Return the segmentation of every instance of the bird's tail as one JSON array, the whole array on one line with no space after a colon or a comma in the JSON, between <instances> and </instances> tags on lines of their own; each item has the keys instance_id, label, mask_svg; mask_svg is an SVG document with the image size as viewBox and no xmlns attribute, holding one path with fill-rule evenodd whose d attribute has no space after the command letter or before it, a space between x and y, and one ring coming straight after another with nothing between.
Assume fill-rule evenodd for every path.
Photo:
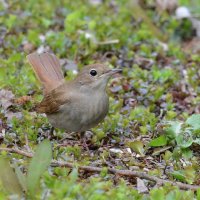
<instances>
[{"instance_id":1,"label":"bird's tail","mask_svg":"<svg viewBox=\"0 0 200 200\"><path fill-rule=\"evenodd\" d=\"M32 53L27 56L27 58L29 62L33 68L35 73L42 84L44 88L44 92L45 94L59 86L64 81L64 77L62 71L58 58L53 54L45 52L45 53L40 54L36 53Z\"/></svg>"}]
</instances>

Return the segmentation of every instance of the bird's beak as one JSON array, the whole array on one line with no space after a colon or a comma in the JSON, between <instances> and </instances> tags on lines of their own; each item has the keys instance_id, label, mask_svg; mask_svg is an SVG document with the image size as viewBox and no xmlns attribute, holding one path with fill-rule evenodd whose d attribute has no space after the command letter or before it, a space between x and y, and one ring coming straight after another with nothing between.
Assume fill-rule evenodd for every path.
<instances>
[{"instance_id":1,"label":"bird's beak","mask_svg":"<svg viewBox=\"0 0 200 200\"><path fill-rule=\"evenodd\" d=\"M105 74L110 75L110 76L114 74L122 72L122 69L113 69L106 71Z\"/></svg>"}]
</instances>

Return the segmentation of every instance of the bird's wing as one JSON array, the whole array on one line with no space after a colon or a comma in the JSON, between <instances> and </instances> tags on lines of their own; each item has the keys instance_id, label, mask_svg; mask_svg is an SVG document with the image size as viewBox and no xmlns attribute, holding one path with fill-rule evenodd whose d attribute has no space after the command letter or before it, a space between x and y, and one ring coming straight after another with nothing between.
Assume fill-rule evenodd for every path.
<instances>
[{"instance_id":1,"label":"bird's wing","mask_svg":"<svg viewBox=\"0 0 200 200\"><path fill-rule=\"evenodd\" d=\"M60 107L61 106L65 104L70 104L71 101L69 96L67 96L65 92L61 91L63 90L59 88L56 88L56 90L52 90L50 93L46 94L41 102L41 103L38 104L36 108L37 112L42 113L51 114L56 112L59 111Z\"/></svg>"}]
</instances>

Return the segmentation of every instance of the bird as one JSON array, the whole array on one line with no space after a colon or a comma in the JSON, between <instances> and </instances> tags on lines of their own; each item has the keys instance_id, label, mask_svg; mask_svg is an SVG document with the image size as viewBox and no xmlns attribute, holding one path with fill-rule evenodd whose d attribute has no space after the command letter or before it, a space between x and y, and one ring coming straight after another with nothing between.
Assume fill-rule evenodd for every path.
<instances>
[{"instance_id":1,"label":"bird","mask_svg":"<svg viewBox=\"0 0 200 200\"><path fill-rule=\"evenodd\" d=\"M27 56L28 61L32 67L37 77L41 83L43 87L43 94L44 96L42 100L36 107L36 111L39 113L45 113L51 125L55 128L63 129L68 132L83 132L89 130L94 127L98 125L104 119L108 112L109 108L109 99L108 95L106 91L107 84L112 75L118 73L122 71L121 69L111 69L105 64L100 64L100 63L88 65L83 68L73 80L67 81L65 80L59 60L56 55L52 53L46 52L39 54L35 52L28 55Z\"/></svg>"}]
</instances>

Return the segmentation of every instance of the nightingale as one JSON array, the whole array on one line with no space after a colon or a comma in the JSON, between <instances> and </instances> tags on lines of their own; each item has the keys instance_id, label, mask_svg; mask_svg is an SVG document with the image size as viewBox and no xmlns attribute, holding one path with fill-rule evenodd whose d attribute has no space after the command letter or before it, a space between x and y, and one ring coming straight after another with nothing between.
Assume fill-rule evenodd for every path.
<instances>
[{"instance_id":1,"label":"nightingale","mask_svg":"<svg viewBox=\"0 0 200 200\"><path fill-rule=\"evenodd\" d=\"M109 69L107 65L101 64L93 64L85 66L78 74L74 80L69 81L65 81L61 66L57 57L53 54L46 52L41 54L35 53L29 54L27 58L33 69L37 77L41 83L43 87L43 91L44 97L42 101L36 106L36 111L40 113L45 113L53 127L63 129L68 132L82 132L88 130L96 125L103 120L108 112L109 106L109 99L106 91L106 87L109 80L112 75L116 73L121 71L121 69Z\"/></svg>"}]
</instances>

